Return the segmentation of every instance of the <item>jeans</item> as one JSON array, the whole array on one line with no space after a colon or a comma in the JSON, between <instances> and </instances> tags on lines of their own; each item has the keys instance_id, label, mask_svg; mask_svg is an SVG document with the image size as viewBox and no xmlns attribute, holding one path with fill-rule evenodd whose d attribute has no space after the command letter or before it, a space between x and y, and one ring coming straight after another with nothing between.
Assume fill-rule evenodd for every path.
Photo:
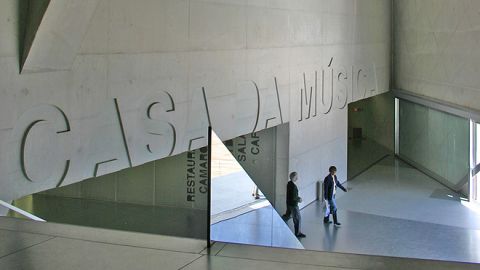
<instances>
[{"instance_id":1,"label":"jeans","mask_svg":"<svg viewBox=\"0 0 480 270\"><path fill-rule=\"evenodd\" d=\"M287 205L287 209L286 213L282 216L282 218L286 223L292 216L294 225L295 231L295 235L298 235L300 230L301 218L300 211L298 206L291 206Z\"/></svg>"},{"instance_id":2,"label":"jeans","mask_svg":"<svg viewBox=\"0 0 480 270\"><path fill-rule=\"evenodd\" d=\"M332 200L326 200L326 204L324 217L329 217L330 214L332 214L336 213L337 209L335 197L335 195L333 195Z\"/></svg>"}]
</instances>

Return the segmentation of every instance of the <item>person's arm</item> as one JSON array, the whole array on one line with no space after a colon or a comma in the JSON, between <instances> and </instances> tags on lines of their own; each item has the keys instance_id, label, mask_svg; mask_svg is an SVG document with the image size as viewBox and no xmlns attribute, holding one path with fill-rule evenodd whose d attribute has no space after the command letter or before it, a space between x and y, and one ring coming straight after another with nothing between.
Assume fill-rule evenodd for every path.
<instances>
[{"instance_id":1,"label":"person's arm","mask_svg":"<svg viewBox=\"0 0 480 270\"><path fill-rule=\"evenodd\" d=\"M323 199L326 200L327 200L327 187L326 182L326 178L325 176L323 183Z\"/></svg>"},{"instance_id":2,"label":"person's arm","mask_svg":"<svg viewBox=\"0 0 480 270\"><path fill-rule=\"evenodd\" d=\"M337 186L345 192L347 192L347 189L336 179L335 178L336 184Z\"/></svg>"},{"instance_id":3,"label":"person's arm","mask_svg":"<svg viewBox=\"0 0 480 270\"><path fill-rule=\"evenodd\" d=\"M324 181L324 185L326 198L324 198L328 201L332 199L333 193L333 182L331 182L331 178L327 176Z\"/></svg>"},{"instance_id":4,"label":"person's arm","mask_svg":"<svg viewBox=\"0 0 480 270\"><path fill-rule=\"evenodd\" d=\"M293 199L295 202L300 203L302 201L301 197L299 197L298 193L298 189L295 185L294 187L294 191L293 195L294 193Z\"/></svg>"},{"instance_id":5,"label":"person's arm","mask_svg":"<svg viewBox=\"0 0 480 270\"><path fill-rule=\"evenodd\" d=\"M292 187L290 184L287 184L287 194L286 198L287 204L289 203L289 199L293 198L292 193L293 192Z\"/></svg>"}]
</instances>

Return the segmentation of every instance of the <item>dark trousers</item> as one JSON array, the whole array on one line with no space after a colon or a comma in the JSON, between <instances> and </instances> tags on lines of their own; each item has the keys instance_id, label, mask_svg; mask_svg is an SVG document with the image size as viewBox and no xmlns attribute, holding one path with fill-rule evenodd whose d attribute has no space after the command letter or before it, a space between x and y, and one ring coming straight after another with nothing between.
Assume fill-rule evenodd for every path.
<instances>
[{"instance_id":1,"label":"dark trousers","mask_svg":"<svg viewBox=\"0 0 480 270\"><path fill-rule=\"evenodd\" d=\"M286 213L282 216L282 218L286 223L292 216L294 225L295 231L295 235L298 235L300 230L301 218L300 211L298 206L291 206L287 205L287 209Z\"/></svg>"}]
</instances>

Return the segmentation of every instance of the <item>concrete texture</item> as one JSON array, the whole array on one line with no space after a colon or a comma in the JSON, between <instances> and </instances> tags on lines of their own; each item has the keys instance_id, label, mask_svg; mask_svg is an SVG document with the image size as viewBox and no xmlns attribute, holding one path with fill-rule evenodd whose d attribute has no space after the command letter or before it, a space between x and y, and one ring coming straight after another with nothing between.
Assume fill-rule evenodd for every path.
<instances>
[{"instance_id":1,"label":"concrete texture","mask_svg":"<svg viewBox=\"0 0 480 270\"><path fill-rule=\"evenodd\" d=\"M362 135L364 139L368 139L376 143L393 152L394 148L395 124L394 125L395 115L395 109L394 98L391 92L383 94L349 104L348 111L348 133L349 139L353 137L353 128L362 128Z\"/></svg>"},{"instance_id":2,"label":"concrete texture","mask_svg":"<svg viewBox=\"0 0 480 270\"><path fill-rule=\"evenodd\" d=\"M206 148L201 148L193 151L151 162L132 168L94 178L90 178L81 182L62 187L49 190L42 192L43 195L90 200L95 200L151 206L178 207L188 209L207 210L207 185L208 179L206 174L207 162L207 154L201 159L202 153L206 153ZM187 178L187 171L192 176Z\"/></svg>"},{"instance_id":3,"label":"concrete texture","mask_svg":"<svg viewBox=\"0 0 480 270\"><path fill-rule=\"evenodd\" d=\"M100 0L75 1L75 0L38 0L36 1L29 1L27 22L26 27L26 33L22 57L21 72L47 72L71 69L75 58L80 49L81 43L87 30L92 17Z\"/></svg>"},{"instance_id":4,"label":"concrete texture","mask_svg":"<svg viewBox=\"0 0 480 270\"><path fill-rule=\"evenodd\" d=\"M407 0L394 0L394 15L394 60L393 73L394 87L455 104L479 110L480 106L477 101L480 97L480 79L478 75L478 67L480 63L480 55L477 49L480 41L478 12L480 8L480 1L457 1L441 0L437 1Z\"/></svg>"},{"instance_id":5,"label":"concrete texture","mask_svg":"<svg viewBox=\"0 0 480 270\"><path fill-rule=\"evenodd\" d=\"M310 187L332 162L346 172L346 103L388 91L390 68L390 1L367 0L317 1L224 1L168 0L156 1L100 0L89 20L90 13L85 11L60 20L60 22L78 22L78 25L41 23L33 44L42 49L50 33L60 33L57 38L64 38L67 50L57 50L56 39L51 51L32 54L41 64L50 65L49 59L59 59L50 67L61 70L78 47L69 70L19 74L20 59L18 41L23 35L19 26L23 21L16 1L0 1L0 38L0 180L0 198L7 201L40 191L81 181L94 176L101 176L206 145L207 127L210 123L221 139L225 140L284 123L290 122L289 170L299 170L301 191L306 204L316 196ZM320 99L324 81L325 100ZM82 5L89 5L95 1L82 1ZM80 38L84 26L86 33Z\"/></svg>"}]
</instances>

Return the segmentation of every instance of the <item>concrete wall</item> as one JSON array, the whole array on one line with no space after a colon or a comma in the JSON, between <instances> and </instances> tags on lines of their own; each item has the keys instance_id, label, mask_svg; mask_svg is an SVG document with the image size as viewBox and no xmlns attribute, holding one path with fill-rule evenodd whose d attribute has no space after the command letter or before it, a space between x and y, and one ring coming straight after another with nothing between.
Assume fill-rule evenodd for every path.
<instances>
[{"instance_id":1,"label":"concrete wall","mask_svg":"<svg viewBox=\"0 0 480 270\"><path fill-rule=\"evenodd\" d=\"M394 150L394 132L395 127L394 123L395 119L395 103L393 95L389 92L381 95L376 96L349 104L348 135L351 139L353 136L353 128L362 128L362 136L367 139L375 142L393 152Z\"/></svg>"},{"instance_id":2,"label":"concrete wall","mask_svg":"<svg viewBox=\"0 0 480 270\"><path fill-rule=\"evenodd\" d=\"M288 175L289 175L289 125L281 125L276 127L276 140L275 145L276 151L275 160L275 201L276 202L272 203L279 214L284 214L286 211L286 186L289 179Z\"/></svg>"},{"instance_id":3,"label":"concrete wall","mask_svg":"<svg viewBox=\"0 0 480 270\"><path fill-rule=\"evenodd\" d=\"M284 123L290 122L289 166L300 173L300 188L306 204L315 198L314 184L332 163L337 165L341 179L345 179L347 122L346 103L385 92L389 88L390 60L390 1L384 0L219 1L195 0L100 0L79 46L67 46L78 50L70 68L65 70L19 74L19 45L22 38L19 5L16 1L0 0L0 73L0 199L10 200L36 192L133 167L206 145L207 125L212 125L221 139L225 140ZM70 22L68 17L54 16L47 26L57 27Z\"/></svg>"},{"instance_id":4,"label":"concrete wall","mask_svg":"<svg viewBox=\"0 0 480 270\"><path fill-rule=\"evenodd\" d=\"M208 182L207 172L208 168L208 149L204 148L195 150L141 165L136 167L123 170L70 185L42 192L43 195L86 199L155 206L163 206L190 209L207 210Z\"/></svg>"},{"instance_id":5,"label":"concrete wall","mask_svg":"<svg viewBox=\"0 0 480 270\"><path fill-rule=\"evenodd\" d=\"M108 201L133 204L175 207L202 210L207 210L207 158L207 148L197 150L166 158L110 174L85 180L81 182L66 186L45 191L40 194L51 196ZM240 136L224 142L235 158L279 213L285 213L285 202L286 186L288 179L288 149L289 133L288 123L256 132Z\"/></svg>"},{"instance_id":6,"label":"concrete wall","mask_svg":"<svg viewBox=\"0 0 480 270\"><path fill-rule=\"evenodd\" d=\"M480 1L461 1L437 0L433 1L395 0L393 6L394 14L394 45L393 86L414 93L480 111L480 78L477 73L480 66L480 53L478 49L480 42L480 20L478 15L480 8ZM435 178L456 190L461 190L464 194L468 193L468 189L460 186L469 181L465 178L467 174L468 148L465 148L469 138L465 125L466 121L460 119L456 120L448 115L418 106L414 106L419 119L409 118L407 125L421 127L424 133L419 134L419 141L404 133L404 151L408 152L411 146L425 143L419 148L429 152L422 152L419 157L413 158L410 152L408 157L421 168L430 172ZM454 142L459 143L454 150L450 144ZM427 141L421 140L427 135L432 137ZM451 131L452 126L456 127L458 131ZM441 153L446 150L449 154ZM406 143L413 143L409 147ZM438 148L440 141L442 146Z\"/></svg>"},{"instance_id":7,"label":"concrete wall","mask_svg":"<svg viewBox=\"0 0 480 270\"><path fill-rule=\"evenodd\" d=\"M480 1L420 0L394 0L394 87L410 91L422 95L479 110L480 106L480 76L478 76L478 68L480 64L480 52L478 48L480 44L480 21L478 13L480 9Z\"/></svg>"},{"instance_id":8,"label":"concrete wall","mask_svg":"<svg viewBox=\"0 0 480 270\"><path fill-rule=\"evenodd\" d=\"M386 156L394 152L395 109L394 96L389 92L349 104L348 109L348 179L354 178L361 173ZM353 137L353 128L362 128L362 139Z\"/></svg>"}]
</instances>

